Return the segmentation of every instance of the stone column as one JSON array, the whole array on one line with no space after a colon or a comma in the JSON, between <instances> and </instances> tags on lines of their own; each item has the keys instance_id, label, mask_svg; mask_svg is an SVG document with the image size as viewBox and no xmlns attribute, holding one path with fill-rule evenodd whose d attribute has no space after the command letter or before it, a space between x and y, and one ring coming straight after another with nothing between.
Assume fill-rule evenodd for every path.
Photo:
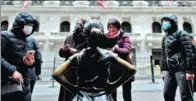
<instances>
[{"instance_id":1,"label":"stone column","mask_svg":"<svg viewBox=\"0 0 196 101\"><path fill-rule=\"evenodd\" d=\"M183 16L181 15L178 16L176 15L178 19L178 27L179 29L183 29L183 25L184 21L183 20Z\"/></svg>"}]
</instances>

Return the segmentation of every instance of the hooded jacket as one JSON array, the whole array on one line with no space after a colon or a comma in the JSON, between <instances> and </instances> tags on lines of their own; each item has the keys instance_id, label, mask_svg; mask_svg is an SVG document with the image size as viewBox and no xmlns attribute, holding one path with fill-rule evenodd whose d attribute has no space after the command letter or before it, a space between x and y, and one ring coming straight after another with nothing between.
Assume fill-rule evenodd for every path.
<instances>
[{"instance_id":1,"label":"hooded jacket","mask_svg":"<svg viewBox=\"0 0 196 101\"><path fill-rule=\"evenodd\" d=\"M188 73L193 73L192 63L193 63L193 55L192 45L190 37L185 31L179 30L177 25L178 21L176 16L171 14L171 15L164 16L161 21L163 22L164 19L170 20L171 26L168 30L169 31L165 31L166 33L162 40L162 46L161 63L161 71L165 71L163 70L170 71L185 71Z\"/></svg>"},{"instance_id":2,"label":"hooded jacket","mask_svg":"<svg viewBox=\"0 0 196 101\"><path fill-rule=\"evenodd\" d=\"M28 36L24 34L22 30L25 24L26 25L28 23L32 23L34 24L33 29L31 34L35 31L39 24L32 15L26 12L21 12L23 13L20 13L16 16L15 21L11 30L9 31L2 31L1 34L1 61L2 75L2 79L6 79L13 74L16 70L20 72L23 75L24 79L28 77L27 72L28 74L28 67L32 67L30 66L28 66L23 63L23 57L25 56L28 49L28 42L26 38L30 35L28 35Z\"/></svg>"},{"instance_id":3,"label":"hooded jacket","mask_svg":"<svg viewBox=\"0 0 196 101\"><path fill-rule=\"evenodd\" d=\"M36 75L40 75L41 74L41 70L42 58L41 52L40 52L37 44L35 39L34 38L30 36L30 37L27 38L28 44L28 50L34 50L35 52L35 56L34 54L35 60L35 62L33 66L35 67L33 68L34 67L30 68L29 69L29 75L31 80L36 80Z\"/></svg>"}]
</instances>

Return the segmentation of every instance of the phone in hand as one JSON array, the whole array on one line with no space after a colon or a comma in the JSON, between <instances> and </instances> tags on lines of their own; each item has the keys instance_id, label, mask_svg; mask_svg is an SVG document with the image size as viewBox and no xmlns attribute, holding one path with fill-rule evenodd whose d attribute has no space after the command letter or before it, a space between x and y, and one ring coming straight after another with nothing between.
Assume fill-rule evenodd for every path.
<instances>
[{"instance_id":1,"label":"phone in hand","mask_svg":"<svg viewBox=\"0 0 196 101\"><path fill-rule=\"evenodd\" d=\"M27 58L29 56L34 56L35 52L34 50L30 50L26 52L26 53Z\"/></svg>"}]
</instances>

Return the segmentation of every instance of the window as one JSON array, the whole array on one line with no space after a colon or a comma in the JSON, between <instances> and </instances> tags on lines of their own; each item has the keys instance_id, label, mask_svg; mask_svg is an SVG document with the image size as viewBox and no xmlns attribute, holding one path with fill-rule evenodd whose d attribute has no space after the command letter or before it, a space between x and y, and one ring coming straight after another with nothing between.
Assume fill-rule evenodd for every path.
<instances>
[{"instance_id":1,"label":"window","mask_svg":"<svg viewBox=\"0 0 196 101\"><path fill-rule=\"evenodd\" d=\"M65 21L61 23L60 28L60 32L70 32L70 23L67 21Z\"/></svg>"},{"instance_id":2,"label":"window","mask_svg":"<svg viewBox=\"0 0 196 101\"><path fill-rule=\"evenodd\" d=\"M152 49L152 54L155 66L156 65L160 65L161 51L161 49Z\"/></svg>"},{"instance_id":3,"label":"window","mask_svg":"<svg viewBox=\"0 0 196 101\"><path fill-rule=\"evenodd\" d=\"M155 33L162 33L161 24L158 22L153 22L152 25L152 32Z\"/></svg>"},{"instance_id":4,"label":"window","mask_svg":"<svg viewBox=\"0 0 196 101\"><path fill-rule=\"evenodd\" d=\"M186 22L184 22L183 27L184 30L189 33L192 33L192 27L190 23Z\"/></svg>"},{"instance_id":5,"label":"window","mask_svg":"<svg viewBox=\"0 0 196 101\"><path fill-rule=\"evenodd\" d=\"M95 19L100 20L100 17L98 16L96 17L91 17L91 20Z\"/></svg>"},{"instance_id":6,"label":"window","mask_svg":"<svg viewBox=\"0 0 196 101\"><path fill-rule=\"evenodd\" d=\"M1 22L1 31L9 30L8 29L8 25L9 25L7 20L5 20Z\"/></svg>"},{"instance_id":7,"label":"window","mask_svg":"<svg viewBox=\"0 0 196 101\"><path fill-rule=\"evenodd\" d=\"M129 22L124 22L120 25L122 26L122 30L125 32L127 32L131 33L131 26Z\"/></svg>"}]
</instances>

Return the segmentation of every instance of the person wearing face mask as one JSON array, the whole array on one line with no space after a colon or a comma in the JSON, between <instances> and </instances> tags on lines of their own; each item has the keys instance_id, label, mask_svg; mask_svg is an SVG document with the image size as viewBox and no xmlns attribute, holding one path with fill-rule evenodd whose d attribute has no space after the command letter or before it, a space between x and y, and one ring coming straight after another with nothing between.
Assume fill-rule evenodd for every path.
<instances>
[{"instance_id":1,"label":"person wearing face mask","mask_svg":"<svg viewBox=\"0 0 196 101\"><path fill-rule=\"evenodd\" d=\"M180 95L182 101L194 101L193 96L193 81L195 74L194 76L193 61L193 52L191 40L190 36L185 31L181 30L178 29L178 20L176 16L172 14L168 14L161 19L162 28L165 32L166 33L164 36L162 40L162 45L161 64L161 70L162 78L164 82L164 88L163 93L165 101L175 101L175 97L177 86L179 86Z\"/></svg>"},{"instance_id":2,"label":"person wearing face mask","mask_svg":"<svg viewBox=\"0 0 196 101\"><path fill-rule=\"evenodd\" d=\"M84 19L78 19L76 23L76 25L72 35L68 36L67 37L65 41L63 46L60 48L59 52L59 56L66 59L65 60L69 59L67 58L74 54L78 52L84 48L85 48L89 45L88 44L86 40L86 36L83 32L84 28L83 30L84 25L86 22L86 20ZM70 100L74 97L73 96L70 92L63 88L63 85L62 87L61 85L60 90L58 101L72 101ZM76 84L76 70L75 68L71 68L68 73L69 74L65 75L68 79L69 81L70 79L71 83Z\"/></svg>"},{"instance_id":3,"label":"person wearing face mask","mask_svg":"<svg viewBox=\"0 0 196 101\"><path fill-rule=\"evenodd\" d=\"M27 37L31 35L35 31L39 24L37 20L34 18L32 14L25 12L20 12L16 17L11 30L7 31L1 31L1 71L1 88L3 88L10 83L15 83L19 85L20 83L23 87L23 92L15 91L17 92L2 92L1 95L2 101L31 101L31 94L30 85L29 74L28 70L30 67L31 69L34 64L34 56L30 55L27 55L28 47L27 43L28 43ZM15 89L14 87L12 90Z\"/></svg>"},{"instance_id":4,"label":"person wearing face mask","mask_svg":"<svg viewBox=\"0 0 196 101\"><path fill-rule=\"evenodd\" d=\"M130 36L125 35L122 29L121 28L120 22L115 18L113 18L108 21L108 25L109 33L107 35L108 38L110 39L108 43L109 44L118 43L113 47L111 49L114 53L118 54L119 57L130 63L132 63L131 58L131 41L129 37ZM132 101L131 91L132 87L132 83L134 80L134 75L130 80L122 85L123 89L123 97L124 101ZM115 67L112 67L111 72L111 77L113 77L109 80L114 80L122 73L120 69ZM116 90L112 93L112 97L114 101L117 101L117 92Z\"/></svg>"},{"instance_id":5,"label":"person wearing face mask","mask_svg":"<svg viewBox=\"0 0 196 101\"><path fill-rule=\"evenodd\" d=\"M42 56L40 50L39 52L39 48L34 37L29 36L27 39L28 40L27 47L28 45L28 50L32 50L36 52L34 53L35 61L34 65L31 65L35 67L33 67L28 69L29 73L30 83L31 89L31 93L33 93L34 86L36 82L36 77L41 74L41 70L42 60Z\"/></svg>"},{"instance_id":6,"label":"person wearing face mask","mask_svg":"<svg viewBox=\"0 0 196 101\"><path fill-rule=\"evenodd\" d=\"M103 48L107 48L107 47L103 41L108 40L103 32L103 24L98 20L93 20L88 22L84 26L87 33L89 37L88 41L89 43L89 47L84 49L78 53L77 53L70 57L63 63L56 68L52 74L52 75L56 81L57 81L76 96L74 98L72 101L114 101L111 97L111 92L125 82L134 75L136 71L134 66L125 61L117 56L117 55L110 51ZM124 71L123 75L122 75L113 82L108 81L110 74L110 67L116 65L119 69L120 68ZM74 66L76 69L77 78L75 78L77 82L77 84L72 84L65 76L64 78L64 74L67 74L69 69L73 68Z\"/></svg>"},{"instance_id":7,"label":"person wearing face mask","mask_svg":"<svg viewBox=\"0 0 196 101\"><path fill-rule=\"evenodd\" d=\"M194 58L193 61L194 74L196 75L196 41L195 41L193 36L191 34L190 36L192 41L193 53ZM196 78L194 78L194 92L196 92Z\"/></svg>"}]
</instances>

